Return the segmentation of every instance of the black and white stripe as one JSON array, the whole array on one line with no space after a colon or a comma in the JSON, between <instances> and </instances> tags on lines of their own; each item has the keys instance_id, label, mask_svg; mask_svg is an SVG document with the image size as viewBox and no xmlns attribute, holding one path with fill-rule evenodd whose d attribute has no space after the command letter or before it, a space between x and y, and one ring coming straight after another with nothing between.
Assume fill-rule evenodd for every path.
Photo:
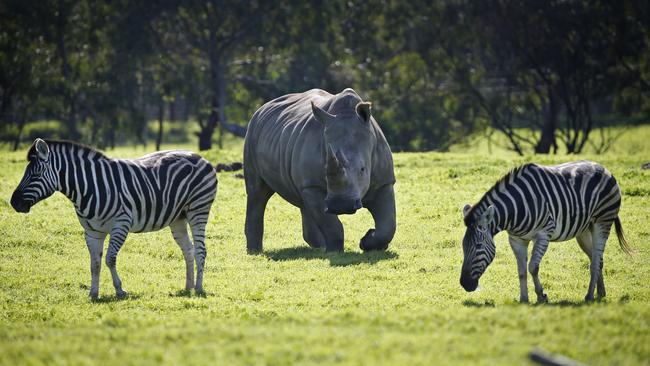
<instances>
[{"instance_id":1,"label":"black and white stripe","mask_svg":"<svg viewBox=\"0 0 650 366\"><path fill-rule=\"evenodd\" d=\"M46 141L37 138L28 153L28 165L21 181L11 199L12 206L19 212L28 212L31 206L58 191L67 196L74 204L79 220L85 231L86 242L90 252L92 280L90 294L91 298L97 298L104 239L110 234L106 263L111 272L117 296L125 296L116 268L116 257L129 232L145 232L158 230L169 226L176 241L181 248L186 262L186 290L195 288L198 293L203 292L202 279L206 254L205 243L205 230L211 206L215 198L217 187L216 173L210 163L195 153L177 150L152 153L137 159L111 159L94 149L74 143L63 141ZM188 223L192 234L193 243L189 237L187 229ZM194 261L196 261L196 283L194 279Z\"/></svg>"},{"instance_id":2,"label":"black and white stripe","mask_svg":"<svg viewBox=\"0 0 650 366\"><path fill-rule=\"evenodd\" d=\"M621 248L629 254L630 250L625 240L618 214L621 203L621 193L615 178L601 165L588 161L579 161L553 166L541 166L534 164L527 164L514 169L495 184L474 207L466 205L464 209L464 220L467 227L463 241L464 259L461 275L461 284L467 291L472 291L477 287L479 279L493 259L496 251L493 235L505 229L509 235L509 241L517 260L520 283L520 301L528 302L526 265L528 244L532 240L534 244L528 270L533 278L538 301L547 301L539 277L539 266L550 242L565 241L575 237L583 251L589 256L591 263L590 272L591 276L586 300L593 300L596 283L599 297L606 296L602 273L603 253L611 228L614 223Z\"/></svg>"}]
</instances>

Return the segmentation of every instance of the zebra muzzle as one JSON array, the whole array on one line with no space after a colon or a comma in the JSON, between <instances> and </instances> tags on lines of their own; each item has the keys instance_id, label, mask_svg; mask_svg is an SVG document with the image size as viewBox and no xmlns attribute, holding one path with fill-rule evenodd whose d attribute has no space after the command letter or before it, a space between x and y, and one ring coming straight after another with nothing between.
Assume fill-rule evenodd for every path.
<instances>
[{"instance_id":1,"label":"zebra muzzle","mask_svg":"<svg viewBox=\"0 0 650 366\"><path fill-rule=\"evenodd\" d=\"M470 277L472 276L466 275L461 275L460 282L461 286L468 292L472 292L476 290L478 286L478 279L474 279Z\"/></svg>"},{"instance_id":2,"label":"zebra muzzle","mask_svg":"<svg viewBox=\"0 0 650 366\"><path fill-rule=\"evenodd\" d=\"M28 213L30 210L31 205L27 201L22 198L21 192L15 191L12 196L10 202L15 211L21 213Z\"/></svg>"}]
</instances>

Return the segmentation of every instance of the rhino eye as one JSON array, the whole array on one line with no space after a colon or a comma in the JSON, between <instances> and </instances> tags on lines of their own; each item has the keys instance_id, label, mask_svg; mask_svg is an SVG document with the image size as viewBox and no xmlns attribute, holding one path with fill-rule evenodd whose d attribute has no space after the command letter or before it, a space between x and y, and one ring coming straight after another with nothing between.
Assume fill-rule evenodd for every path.
<instances>
[{"instance_id":1,"label":"rhino eye","mask_svg":"<svg viewBox=\"0 0 650 366\"><path fill-rule=\"evenodd\" d=\"M363 173L364 171L365 173L365 167L361 167L360 171Z\"/></svg>"}]
</instances>

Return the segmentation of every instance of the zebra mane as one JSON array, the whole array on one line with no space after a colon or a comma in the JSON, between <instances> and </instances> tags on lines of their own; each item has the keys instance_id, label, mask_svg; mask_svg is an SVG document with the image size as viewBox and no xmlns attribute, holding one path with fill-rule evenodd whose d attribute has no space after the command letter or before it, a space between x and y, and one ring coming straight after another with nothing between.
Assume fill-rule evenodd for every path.
<instances>
[{"instance_id":1,"label":"zebra mane","mask_svg":"<svg viewBox=\"0 0 650 366\"><path fill-rule=\"evenodd\" d=\"M108 158L104 153L92 147L76 142L67 140L47 139L43 140L50 146L56 145L74 149L76 151L82 150L91 152L95 154L95 159L102 158ZM30 161L32 157L37 155L35 144L32 144L27 154L27 160Z\"/></svg>"},{"instance_id":2,"label":"zebra mane","mask_svg":"<svg viewBox=\"0 0 650 366\"><path fill-rule=\"evenodd\" d=\"M477 211L479 211L481 207L488 205L487 198L491 192L495 190L499 185L503 183L507 184L508 181L515 178L523 171L530 167L536 165L533 163L527 163L513 168L507 173L499 179L496 182L482 197L477 204L473 205L469 212L465 215L464 220L465 225L468 226L475 223L477 219Z\"/></svg>"}]
</instances>

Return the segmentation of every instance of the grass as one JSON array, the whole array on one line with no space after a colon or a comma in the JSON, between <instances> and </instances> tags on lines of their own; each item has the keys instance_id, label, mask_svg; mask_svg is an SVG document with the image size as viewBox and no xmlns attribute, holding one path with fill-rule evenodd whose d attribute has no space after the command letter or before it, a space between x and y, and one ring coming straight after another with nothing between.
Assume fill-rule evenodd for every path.
<instances>
[{"instance_id":1,"label":"grass","mask_svg":"<svg viewBox=\"0 0 650 366\"><path fill-rule=\"evenodd\" d=\"M275 196L267 209L264 255L246 255L243 231L245 200L243 181L230 173L221 173L217 199L208 228L208 255L205 279L206 298L183 293L184 267L181 253L168 231L130 235L117 261L128 299L116 300L107 268L102 267L100 301L93 303L87 297L90 282L89 257L72 205L60 193L37 205L28 216L14 213L7 201L25 169L24 153L0 153L0 364L216 364L284 365L289 364L523 364L534 346L590 364L647 364L650 359L650 225L650 171L639 167L650 159L650 126L632 127L612 152L601 156L519 156L499 150L490 154L476 145L468 152L395 154L398 230L388 252L364 254L358 248L358 240L373 223L367 211L342 218L346 229L345 253L325 254L302 243L299 211ZM541 276L550 301L549 305L518 305L518 282L514 258L503 233L497 236L497 256L482 279L480 292L464 293L458 282L462 257L460 242L464 231L460 211L465 202L475 202L507 169L524 162L558 163L584 157L601 162L615 174L624 192L621 216L628 239L637 252L629 259L611 239L605 253L606 301L583 304L588 280L588 261L575 242L552 243L542 263ZM204 155L214 162L241 160L241 143L229 141L224 150L209 151ZM122 148L108 152L108 156L135 157L145 152L141 149Z\"/></svg>"}]
</instances>

